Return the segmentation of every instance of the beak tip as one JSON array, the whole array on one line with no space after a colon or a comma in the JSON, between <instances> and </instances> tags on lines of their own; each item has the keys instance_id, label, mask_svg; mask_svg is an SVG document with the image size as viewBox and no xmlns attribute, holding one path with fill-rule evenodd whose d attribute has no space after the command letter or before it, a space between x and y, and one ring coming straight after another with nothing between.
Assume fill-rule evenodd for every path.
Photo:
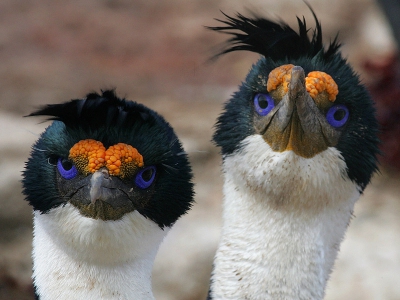
<instances>
[{"instance_id":1,"label":"beak tip","mask_svg":"<svg viewBox=\"0 0 400 300\"><path fill-rule=\"evenodd\" d=\"M100 198L101 194L102 185L104 178L108 177L108 174L106 174L102 171L96 171L92 176L91 180L90 181L90 186L91 184L89 195L90 193L90 199L92 204L93 204Z\"/></svg>"}]
</instances>

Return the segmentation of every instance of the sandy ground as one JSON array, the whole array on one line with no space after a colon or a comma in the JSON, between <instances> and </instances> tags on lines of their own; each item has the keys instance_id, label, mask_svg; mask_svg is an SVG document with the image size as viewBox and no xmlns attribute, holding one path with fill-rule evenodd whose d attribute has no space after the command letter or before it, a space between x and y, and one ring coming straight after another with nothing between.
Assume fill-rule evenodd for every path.
<instances>
[{"instance_id":1,"label":"sandy ground","mask_svg":"<svg viewBox=\"0 0 400 300\"><path fill-rule=\"evenodd\" d=\"M143 103L161 113L175 128L190 156L195 176L196 188L196 204L190 212L179 220L162 245L154 267L153 285L156 298L162 300L205 299L214 253L218 242L221 224L221 191L220 158L217 150L210 141L215 120L221 110L222 103L233 93L257 56L249 53L237 53L224 57L213 63L206 62L224 37L206 30L203 26L218 24L212 19L221 17L220 9L231 14L237 11L256 10L265 15L281 18L295 26L295 15L305 15L312 27L311 15L302 1L289 0L253 1L223 0L186 1L182 0L162 1L97 1L91 0L66 2L45 0L33 1L2 0L0 7L0 183L0 299L33 299L30 282L31 270L31 209L23 199L20 186L21 173L31 145L46 125L38 119L22 118L40 104L55 103L82 97L89 92L107 88L116 88L119 95ZM342 246L327 292L326 299L383 299L400 299L400 181L398 175L383 168L381 174L377 175L356 206L355 215ZM374 3L369 0L337 1L309 0L322 21L326 40L333 39L338 30L344 43L343 52L361 73L365 82L372 79L362 73L361 62L370 57L380 58L393 51L394 44L382 15Z\"/></svg>"}]
</instances>

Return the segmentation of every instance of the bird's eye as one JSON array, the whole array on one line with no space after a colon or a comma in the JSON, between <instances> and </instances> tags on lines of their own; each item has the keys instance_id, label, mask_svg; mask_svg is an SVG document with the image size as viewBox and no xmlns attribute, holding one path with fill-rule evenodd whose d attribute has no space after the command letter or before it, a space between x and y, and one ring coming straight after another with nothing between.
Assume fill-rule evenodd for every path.
<instances>
[{"instance_id":1,"label":"bird's eye","mask_svg":"<svg viewBox=\"0 0 400 300\"><path fill-rule=\"evenodd\" d=\"M326 115L327 120L330 125L336 128L342 127L348 120L349 116L349 112L348 108L344 105L339 104L331 107L328 111Z\"/></svg>"},{"instance_id":2,"label":"bird's eye","mask_svg":"<svg viewBox=\"0 0 400 300\"><path fill-rule=\"evenodd\" d=\"M57 162L57 168L60 174L63 178L68 180L71 179L72 179L78 175L78 172L76 168L72 163L72 162L67 159L63 158L59 158Z\"/></svg>"},{"instance_id":3,"label":"bird's eye","mask_svg":"<svg viewBox=\"0 0 400 300\"><path fill-rule=\"evenodd\" d=\"M254 106L256 111L260 116L264 116L268 114L275 106L274 100L272 98L269 94L259 93L260 94L256 94L254 98Z\"/></svg>"},{"instance_id":4,"label":"bird's eye","mask_svg":"<svg viewBox=\"0 0 400 300\"><path fill-rule=\"evenodd\" d=\"M137 186L141 189L145 189L149 187L153 182L155 178L156 172L156 167L154 166L150 166L143 169L136 175L135 182Z\"/></svg>"}]
</instances>

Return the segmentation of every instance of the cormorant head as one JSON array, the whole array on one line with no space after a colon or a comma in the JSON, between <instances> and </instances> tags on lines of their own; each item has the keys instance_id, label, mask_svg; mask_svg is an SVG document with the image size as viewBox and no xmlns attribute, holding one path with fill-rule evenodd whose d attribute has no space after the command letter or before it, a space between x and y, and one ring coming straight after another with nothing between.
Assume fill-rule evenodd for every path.
<instances>
[{"instance_id":1,"label":"cormorant head","mask_svg":"<svg viewBox=\"0 0 400 300\"><path fill-rule=\"evenodd\" d=\"M106 91L101 94L91 93L85 98L60 104L48 105L30 114L29 116L47 115L54 121L42 134L34 146L23 174L23 192L35 211L45 214L56 208L70 204L78 210L81 215L88 218L104 220L120 220L125 214L135 211L156 223L160 228L169 227L192 206L193 198L193 189L191 168L186 154L172 128L162 117L152 110L138 103L117 98L113 91Z\"/></svg>"},{"instance_id":2,"label":"cormorant head","mask_svg":"<svg viewBox=\"0 0 400 300\"><path fill-rule=\"evenodd\" d=\"M210 27L210 29L231 35L227 46L218 55L234 51L245 50L262 54L261 58L251 69L245 81L225 106L225 110L218 119L213 139L221 149L224 158L240 153L249 142L248 136L260 136L274 154L293 152L292 157L302 159L307 168L307 159L312 160L330 149L336 149L345 163L345 172L352 182L356 183L360 192L368 184L372 175L377 169L376 156L378 152L377 124L373 103L366 89L360 82L359 78L339 52L339 45L336 39L325 49L322 43L322 34L320 24L313 11L316 25L310 36L305 19L297 18L299 27L298 33L284 23L277 23L257 16L249 18L239 14L235 17L226 16L226 20L219 20L225 26L217 27Z\"/></svg>"}]
</instances>

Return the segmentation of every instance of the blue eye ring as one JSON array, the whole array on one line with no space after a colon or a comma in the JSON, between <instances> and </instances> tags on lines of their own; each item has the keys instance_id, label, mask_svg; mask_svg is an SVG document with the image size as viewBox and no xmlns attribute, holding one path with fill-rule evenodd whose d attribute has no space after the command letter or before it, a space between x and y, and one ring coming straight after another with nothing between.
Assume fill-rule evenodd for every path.
<instances>
[{"instance_id":1,"label":"blue eye ring","mask_svg":"<svg viewBox=\"0 0 400 300\"><path fill-rule=\"evenodd\" d=\"M149 166L144 168L138 172L135 178L135 184L141 189L146 189L151 186L151 185L154 181L156 173L156 167L154 166ZM149 174L147 173L152 172Z\"/></svg>"},{"instance_id":2,"label":"blue eye ring","mask_svg":"<svg viewBox=\"0 0 400 300\"><path fill-rule=\"evenodd\" d=\"M349 115L349 111L348 109L345 105L339 104L331 107L328 111L326 115L326 119L328 123L332 126L336 128L342 127L348 121Z\"/></svg>"},{"instance_id":3,"label":"blue eye ring","mask_svg":"<svg viewBox=\"0 0 400 300\"><path fill-rule=\"evenodd\" d=\"M71 162L71 167L70 169L66 169L63 164L64 163L68 161L68 160L62 158L58 158L57 164L57 168L60 174L64 179L69 180L75 178L78 174L78 172L75 166Z\"/></svg>"},{"instance_id":4,"label":"blue eye ring","mask_svg":"<svg viewBox=\"0 0 400 300\"><path fill-rule=\"evenodd\" d=\"M269 94L263 93L258 93L260 94L256 94L254 98L254 106L257 113L261 116L266 116L275 106L274 100L272 98Z\"/></svg>"}]
</instances>

